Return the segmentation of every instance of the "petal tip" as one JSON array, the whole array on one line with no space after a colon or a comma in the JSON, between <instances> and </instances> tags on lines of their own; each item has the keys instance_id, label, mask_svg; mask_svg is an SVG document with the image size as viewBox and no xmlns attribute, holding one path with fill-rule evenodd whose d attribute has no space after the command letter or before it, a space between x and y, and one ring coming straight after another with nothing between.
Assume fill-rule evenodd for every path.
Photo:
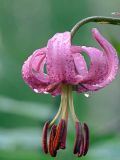
<instances>
[{"instance_id":1,"label":"petal tip","mask_svg":"<svg viewBox=\"0 0 120 160\"><path fill-rule=\"evenodd\" d=\"M97 34L100 34L97 28L92 28L92 33L93 37L96 37Z\"/></svg>"}]
</instances>

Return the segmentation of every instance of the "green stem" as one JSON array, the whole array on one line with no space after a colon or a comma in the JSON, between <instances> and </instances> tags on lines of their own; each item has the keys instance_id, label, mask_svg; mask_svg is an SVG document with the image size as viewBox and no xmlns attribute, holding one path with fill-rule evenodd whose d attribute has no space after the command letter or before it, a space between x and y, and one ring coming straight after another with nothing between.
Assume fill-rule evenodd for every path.
<instances>
[{"instance_id":1,"label":"green stem","mask_svg":"<svg viewBox=\"0 0 120 160\"><path fill-rule=\"evenodd\" d=\"M88 17L80 21L72 28L71 32L71 36L73 39L73 37L80 27L89 22L94 22L102 24L107 24L120 25L120 18L107 17L101 16L91 16L93 17Z\"/></svg>"}]
</instances>

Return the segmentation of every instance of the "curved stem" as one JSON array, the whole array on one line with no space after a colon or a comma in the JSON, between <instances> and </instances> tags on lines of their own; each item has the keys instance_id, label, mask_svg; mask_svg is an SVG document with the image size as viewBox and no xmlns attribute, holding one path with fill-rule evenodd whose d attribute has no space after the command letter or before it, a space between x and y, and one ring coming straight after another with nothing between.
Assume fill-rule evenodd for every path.
<instances>
[{"instance_id":1,"label":"curved stem","mask_svg":"<svg viewBox=\"0 0 120 160\"><path fill-rule=\"evenodd\" d=\"M120 18L107 17L101 16L91 16L93 17L88 17L80 21L72 28L71 32L71 36L73 39L73 37L79 28L85 24L89 22L94 22L102 24L107 24L120 25Z\"/></svg>"}]
</instances>

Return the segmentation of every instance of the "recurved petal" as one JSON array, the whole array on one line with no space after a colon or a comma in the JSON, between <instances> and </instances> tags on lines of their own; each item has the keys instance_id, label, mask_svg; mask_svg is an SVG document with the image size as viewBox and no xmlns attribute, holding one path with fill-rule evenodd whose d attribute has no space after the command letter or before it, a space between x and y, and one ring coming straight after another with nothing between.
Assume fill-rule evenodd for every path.
<instances>
[{"instance_id":1,"label":"recurved petal","mask_svg":"<svg viewBox=\"0 0 120 160\"><path fill-rule=\"evenodd\" d=\"M24 63L22 69L22 75L25 82L36 92L44 92L48 86L49 82L49 78L47 74L44 73L44 66L46 61L45 52L46 52L46 48L41 48L43 49L39 49L34 52Z\"/></svg>"},{"instance_id":2,"label":"recurved petal","mask_svg":"<svg viewBox=\"0 0 120 160\"><path fill-rule=\"evenodd\" d=\"M75 69L75 68L71 50L71 37L70 32L66 32L62 33L58 33L53 36L48 42L47 47L47 69L50 80L50 82L54 83L55 82L72 83L74 83L75 79L75 74L76 76Z\"/></svg>"},{"instance_id":3,"label":"recurved petal","mask_svg":"<svg viewBox=\"0 0 120 160\"><path fill-rule=\"evenodd\" d=\"M87 76L88 72L87 66L84 58L81 54L76 52L76 53L73 54L73 56L75 67L77 74L76 78L77 77L79 77L78 80L78 82L81 82L84 78L85 77Z\"/></svg>"},{"instance_id":4,"label":"recurved petal","mask_svg":"<svg viewBox=\"0 0 120 160\"><path fill-rule=\"evenodd\" d=\"M89 47L82 47L82 51L86 52L90 57L91 61L91 64L89 70L88 75L84 80L82 84L83 84L83 86L87 88L87 89L92 91L101 89L102 88L109 84L115 77L117 73L118 69L118 60L117 53L115 49L98 31L97 29L93 29L92 32L93 32L93 36L99 44L103 49L103 51L101 51L95 48ZM78 92L81 92L83 89L83 87L81 86L78 87Z\"/></svg>"},{"instance_id":5,"label":"recurved petal","mask_svg":"<svg viewBox=\"0 0 120 160\"><path fill-rule=\"evenodd\" d=\"M86 80L88 83L88 81L92 83L92 82L95 83L99 83L103 81L106 77L107 74L108 76L109 70L109 66L108 62L109 63L107 58L105 54L101 51L98 49L90 47L84 47L86 46L82 47L83 51L87 53L89 55L91 63L90 64L90 65L87 77L85 77L84 82L84 84Z\"/></svg>"},{"instance_id":6,"label":"recurved petal","mask_svg":"<svg viewBox=\"0 0 120 160\"><path fill-rule=\"evenodd\" d=\"M46 48L41 48L43 49L36 50L33 54L33 56L32 56L29 64L30 72L36 79L43 83L47 83L49 82L49 78L47 74L44 73L44 68L46 61L46 52L47 52Z\"/></svg>"}]
</instances>

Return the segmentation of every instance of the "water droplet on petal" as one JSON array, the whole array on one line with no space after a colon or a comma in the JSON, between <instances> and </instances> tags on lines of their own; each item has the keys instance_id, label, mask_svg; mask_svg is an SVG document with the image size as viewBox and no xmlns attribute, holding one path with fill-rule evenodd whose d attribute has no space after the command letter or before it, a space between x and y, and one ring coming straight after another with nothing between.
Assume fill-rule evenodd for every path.
<instances>
[{"instance_id":1,"label":"water droplet on petal","mask_svg":"<svg viewBox=\"0 0 120 160\"><path fill-rule=\"evenodd\" d=\"M34 92L38 93L40 92L36 89L34 89Z\"/></svg>"},{"instance_id":2,"label":"water droplet on petal","mask_svg":"<svg viewBox=\"0 0 120 160\"><path fill-rule=\"evenodd\" d=\"M48 92L44 92L44 94L50 94Z\"/></svg>"},{"instance_id":3,"label":"water droplet on petal","mask_svg":"<svg viewBox=\"0 0 120 160\"><path fill-rule=\"evenodd\" d=\"M84 93L84 96L88 98L90 95L89 93Z\"/></svg>"},{"instance_id":4,"label":"water droplet on petal","mask_svg":"<svg viewBox=\"0 0 120 160\"><path fill-rule=\"evenodd\" d=\"M84 93L84 96L88 98L89 97L91 96L93 92L91 91Z\"/></svg>"}]
</instances>

